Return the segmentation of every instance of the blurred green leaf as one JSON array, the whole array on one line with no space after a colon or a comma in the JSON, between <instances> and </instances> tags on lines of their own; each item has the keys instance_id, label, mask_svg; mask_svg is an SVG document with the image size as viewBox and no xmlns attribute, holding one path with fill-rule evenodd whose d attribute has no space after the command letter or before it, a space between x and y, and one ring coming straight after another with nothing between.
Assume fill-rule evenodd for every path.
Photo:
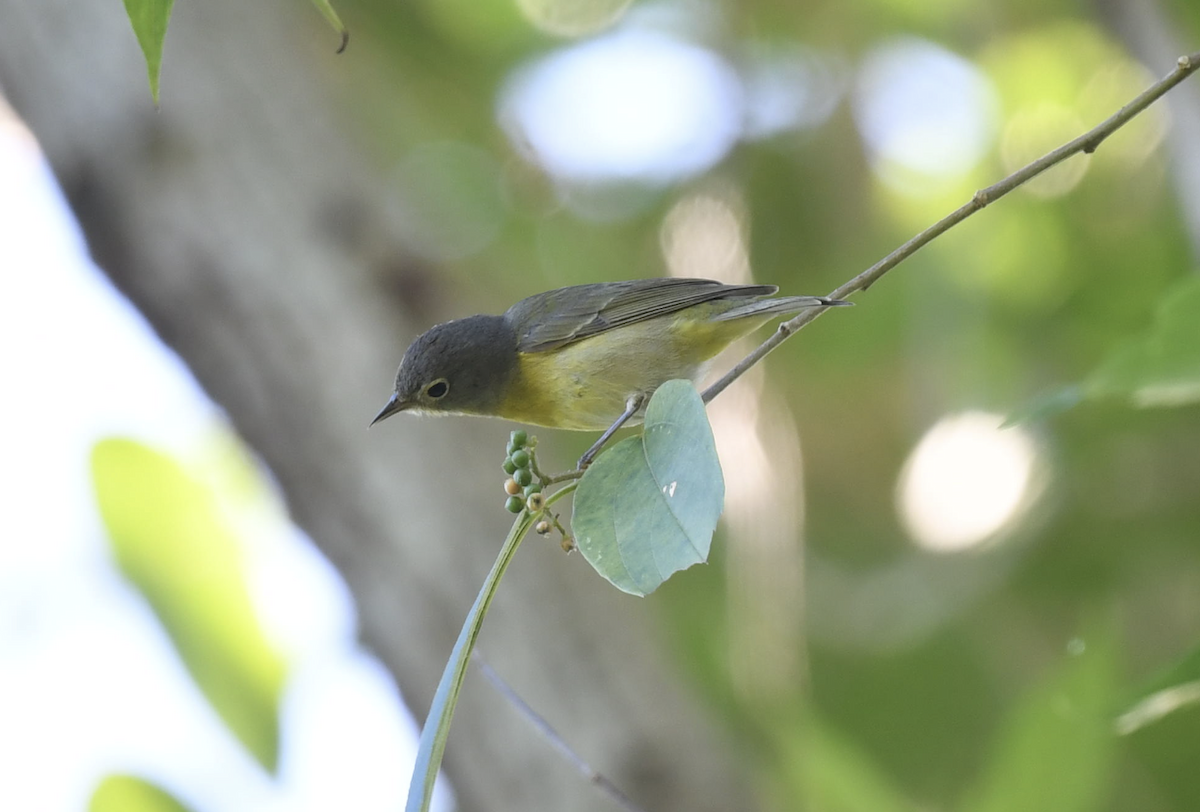
<instances>
[{"instance_id":1,"label":"blurred green leaf","mask_svg":"<svg viewBox=\"0 0 1200 812\"><path fill-rule=\"evenodd\" d=\"M533 25L550 34L565 37L580 37L596 33L612 25L624 15L633 0L516 0L517 5Z\"/></svg>"},{"instance_id":2,"label":"blurred green leaf","mask_svg":"<svg viewBox=\"0 0 1200 812\"><path fill-rule=\"evenodd\" d=\"M1067 385L1043 393L1012 411L1002 424L1001 428L1008 428L1027 423L1045 420L1058 414L1072 409L1084 399L1084 392L1079 385Z\"/></svg>"},{"instance_id":3,"label":"blurred green leaf","mask_svg":"<svg viewBox=\"0 0 1200 812\"><path fill-rule=\"evenodd\" d=\"M157 106L159 99L159 78L164 40L174 0L124 0L125 8L146 61L149 82L153 100Z\"/></svg>"},{"instance_id":4,"label":"blurred green leaf","mask_svg":"<svg viewBox=\"0 0 1200 812\"><path fill-rule=\"evenodd\" d=\"M1086 652L1073 656L1019 700L1002 729L992 757L977 785L968 794L963 812L1083 812L1099 808L1100 801L1106 797L1116 745L1110 716L1116 680L1116 646L1111 633L1099 632L1087 638Z\"/></svg>"},{"instance_id":5,"label":"blurred green leaf","mask_svg":"<svg viewBox=\"0 0 1200 812\"><path fill-rule=\"evenodd\" d=\"M1163 297L1153 323L1147 332L1130 338L1112 350L1104 361L1082 384L1062 386L1043 394L1016 408L1005 421L1004 427L1044 419L1073 408L1084 400L1116 397L1127 398L1140 407L1181 406L1200 401L1200 279L1189 278Z\"/></svg>"},{"instance_id":6,"label":"blurred green leaf","mask_svg":"<svg viewBox=\"0 0 1200 812\"><path fill-rule=\"evenodd\" d=\"M1111 807L1142 810L1152 808L1174 812L1200 810L1200 783L1196 776L1196 742L1200 742L1200 704L1177 704L1169 713L1156 716L1153 724L1144 724L1121 736L1120 741L1133 769L1142 781L1146 781L1155 788L1156 803L1131 804L1124 807Z\"/></svg>"},{"instance_id":7,"label":"blurred green leaf","mask_svg":"<svg viewBox=\"0 0 1200 812\"><path fill-rule=\"evenodd\" d=\"M1130 397L1137 406L1177 406L1200 401L1200 279L1193 277L1186 280L1164 297L1151 327L1145 334L1131 339L1111 353L1107 360L1084 382L1089 396L1096 397L1116 395Z\"/></svg>"},{"instance_id":8,"label":"blurred green leaf","mask_svg":"<svg viewBox=\"0 0 1200 812\"><path fill-rule=\"evenodd\" d=\"M811 717L806 721L802 747L794 758L802 767L804 784L803 791L807 798L806 808L828 812L914 812L917 808L866 754L851 741L826 724Z\"/></svg>"},{"instance_id":9,"label":"blurred green leaf","mask_svg":"<svg viewBox=\"0 0 1200 812\"><path fill-rule=\"evenodd\" d=\"M285 675L285 662L272 648L256 618L243 571L239 542L223 517L212 492L195 480L172 458L132 440L115 438L100 441L92 451L92 474L101 516L107 528L119 568L144 596L167 631L192 676L227 725L268 771L276 770L278 751L278 702Z\"/></svg>"},{"instance_id":10,"label":"blurred green leaf","mask_svg":"<svg viewBox=\"0 0 1200 812\"><path fill-rule=\"evenodd\" d=\"M176 799L166 791L151 783L135 776L115 774L105 777L94 791L88 805L88 812L189 812L189 808Z\"/></svg>"},{"instance_id":11,"label":"blurred green leaf","mask_svg":"<svg viewBox=\"0 0 1200 812\"><path fill-rule=\"evenodd\" d=\"M582 477L574 501L572 527L579 550L598 573L624 592L644 597L676 572L707 560L712 535L723 507L724 484L710 426L700 396L689 381L670 381L658 388L647 406L643 434L622 441L597 459Z\"/></svg>"},{"instance_id":12,"label":"blurred green leaf","mask_svg":"<svg viewBox=\"0 0 1200 812\"><path fill-rule=\"evenodd\" d=\"M1128 734L1181 709L1200 704L1200 648L1196 648L1173 665L1142 686L1125 704L1126 710L1117 718L1117 731L1122 734Z\"/></svg>"}]
</instances>

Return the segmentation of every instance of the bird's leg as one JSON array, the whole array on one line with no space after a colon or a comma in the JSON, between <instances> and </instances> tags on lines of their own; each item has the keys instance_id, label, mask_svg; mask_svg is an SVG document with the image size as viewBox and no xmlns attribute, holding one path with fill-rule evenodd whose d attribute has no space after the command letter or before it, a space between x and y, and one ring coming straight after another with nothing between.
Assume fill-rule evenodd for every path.
<instances>
[{"instance_id":1,"label":"bird's leg","mask_svg":"<svg viewBox=\"0 0 1200 812\"><path fill-rule=\"evenodd\" d=\"M588 466L614 433L622 427L641 407L645 400L645 395L641 394L632 395L627 401L625 411L617 419L585 453L578 462L578 469L583 470Z\"/></svg>"}]
</instances>

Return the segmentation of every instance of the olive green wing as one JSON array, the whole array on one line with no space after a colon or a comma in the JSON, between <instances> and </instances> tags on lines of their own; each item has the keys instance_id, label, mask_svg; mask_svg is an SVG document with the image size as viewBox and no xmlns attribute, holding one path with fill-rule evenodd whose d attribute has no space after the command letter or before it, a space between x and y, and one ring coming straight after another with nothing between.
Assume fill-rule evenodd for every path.
<instances>
[{"instance_id":1,"label":"olive green wing","mask_svg":"<svg viewBox=\"0 0 1200 812\"><path fill-rule=\"evenodd\" d=\"M553 290L524 299L508 310L505 316L516 332L518 350L527 353L548 351L612 329L669 314L700 303L725 298L749 299L773 295L778 288L767 285L727 285L710 280L662 278L574 286Z\"/></svg>"}]
</instances>

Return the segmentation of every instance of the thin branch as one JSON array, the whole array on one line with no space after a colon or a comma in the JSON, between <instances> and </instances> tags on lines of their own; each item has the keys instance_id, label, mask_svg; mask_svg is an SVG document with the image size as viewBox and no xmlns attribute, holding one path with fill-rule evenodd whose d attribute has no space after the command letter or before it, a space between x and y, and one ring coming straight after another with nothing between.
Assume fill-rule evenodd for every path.
<instances>
[{"instance_id":1,"label":"thin branch","mask_svg":"<svg viewBox=\"0 0 1200 812\"><path fill-rule=\"evenodd\" d=\"M595 770L580 756L576 753L547 721L530 706L490 665L477 649L473 654L476 665L497 691L511 703L559 753L562 757L572 764L582 776L627 812L644 812L637 805L603 774Z\"/></svg>"},{"instance_id":2,"label":"thin branch","mask_svg":"<svg viewBox=\"0 0 1200 812\"><path fill-rule=\"evenodd\" d=\"M856 292L865 290L886 273L943 233L1034 177L1077 153L1092 153L1113 133L1174 87L1200 68L1200 52L1178 58L1175 70L1145 91L1095 128L1050 152L997 183L976 192L971 200L929 228L918 234L880 261L829 294L829 298L844 299ZM820 316L826 308L810 309L780 325L775 333L706 390L702 396L706 404L790 336Z\"/></svg>"}]
</instances>

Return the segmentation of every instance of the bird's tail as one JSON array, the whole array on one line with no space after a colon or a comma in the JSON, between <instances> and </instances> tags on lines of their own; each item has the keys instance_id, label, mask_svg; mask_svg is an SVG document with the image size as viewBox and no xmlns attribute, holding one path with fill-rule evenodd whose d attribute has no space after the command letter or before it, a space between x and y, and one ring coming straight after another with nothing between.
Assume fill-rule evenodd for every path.
<instances>
[{"instance_id":1,"label":"bird's tail","mask_svg":"<svg viewBox=\"0 0 1200 812\"><path fill-rule=\"evenodd\" d=\"M851 306L852 302L824 297L808 296L788 296L754 301L727 311L718 316L714 317L713 321L721 321L773 314L786 314L798 312L807 308L822 307Z\"/></svg>"}]
</instances>

